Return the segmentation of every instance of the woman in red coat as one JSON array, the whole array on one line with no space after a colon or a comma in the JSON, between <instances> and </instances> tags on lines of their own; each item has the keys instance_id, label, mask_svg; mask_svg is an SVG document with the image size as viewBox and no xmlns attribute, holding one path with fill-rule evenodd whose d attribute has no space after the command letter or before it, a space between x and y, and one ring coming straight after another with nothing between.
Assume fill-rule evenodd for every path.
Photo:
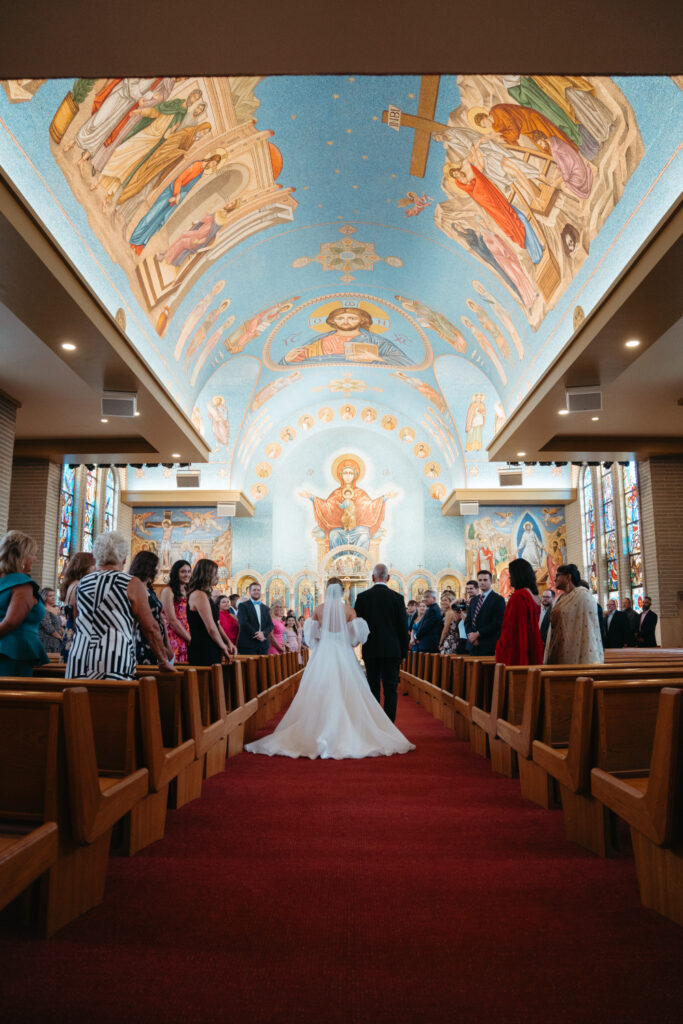
<instances>
[{"instance_id":1,"label":"woman in red coat","mask_svg":"<svg viewBox=\"0 0 683 1024\"><path fill-rule=\"evenodd\" d=\"M495 654L497 662L507 665L539 665L543 663L544 649L539 627L540 603L534 570L530 563L521 557L509 563L510 581L513 591L506 607L500 637L497 643Z\"/></svg>"}]
</instances>

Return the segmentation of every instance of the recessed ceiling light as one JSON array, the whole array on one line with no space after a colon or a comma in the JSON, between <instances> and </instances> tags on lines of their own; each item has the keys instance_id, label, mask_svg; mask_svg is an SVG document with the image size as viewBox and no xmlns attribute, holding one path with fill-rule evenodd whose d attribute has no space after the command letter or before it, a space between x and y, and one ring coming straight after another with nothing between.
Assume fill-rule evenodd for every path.
<instances>
[{"instance_id":1,"label":"recessed ceiling light","mask_svg":"<svg viewBox=\"0 0 683 1024\"><path fill-rule=\"evenodd\" d=\"M134 416L138 417L139 416L141 415L140 411L135 410Z\"/></svg>"},{"instance_id":2,"label":"recessed ceiling light","mask_svg":"<svg viewBox=\"0 0 683 1024\"><path fill-rule=\"evenodd\" d=\"M176 458L180 458L182 454L178 453L171 453L171 457Z\"/></svg>"},{"instance_id":3,"label":"recessed ceiling light","mask_svg":"<svg viewBox=\"0 0 683 1024\"><path fill-rule=\"evenodd\" d=\"M594 421L594 422L599 420L599 418L598 416L595 416L591 417L592 421Z\"/></svg>"},{"instance_id":4,"label":"recessed ceiling light","mask_svg":"<svg viewBox=\"0 0 683 1024\"><path fill-rule=\"evenodd\" d=\"M561 409L557 411L559 415L568 415L569 411L570 410L565 409Z\"/></svg>"},{"instance_id":5,"label":"recessed ceiling light","mask_svg":"<svg viewBox=\"0 0 683 1024\"><path fill-rule=\"evenodd\" d=\"M101 418L101 423L107 423L109 422L107 418Z\"/></svg>"},{"instance_id":6,"label":"recessed ceiling light","mask_svg":"<svg viewBox=\"0 0 683 1024\"><path fill-rule=\"evenodd\" d=\"M68 351L72 351L76 350L76 345L70 342L63 342L61 345L62 349Z\"/></svg>"},{"instance_id":7,"label":"recessed ceiling light","mask_svg":"<svg viewBox=\"0 0 683 1024\"><path fill-rule=\"evenodd\" d=\"M524 457L526 454L526 452L524 451L520 451L516 453L518 457Z\"/></svg>"},{"instance_id":8,"label":"recessed ceiling light","mask_svg":"<svg viewBox=\"0 0 683 1024\"><path fill-rule=\"evenodd\" d=\"M625 342L625 347L632 348L639 347L641 343L638 339L632 339Z\"/></svg>"}]
</instances>

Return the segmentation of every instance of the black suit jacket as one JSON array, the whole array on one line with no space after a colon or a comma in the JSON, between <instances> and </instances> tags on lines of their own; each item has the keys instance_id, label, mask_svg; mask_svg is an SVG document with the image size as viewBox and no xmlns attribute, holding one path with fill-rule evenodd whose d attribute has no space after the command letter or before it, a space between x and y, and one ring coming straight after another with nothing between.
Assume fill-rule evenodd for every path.
<instances>
[{"instance_id":1,"label":"black suit jacket","mask_svg":"<svg viewBox=\"0 0 683 1024\"><path fill-rule=\"evenodd\" d=\"M629 621L625 612L617 610L613 614L610 621L609 616L605 619L606 633L605 648L622 648L629 645L631 638L631 633Z\"/></svg>"},{"instance_id":2,"label":"black suit jacket","mask_svg":"<svg viewBox=\"0 0 683 1024\"><path fill-rule=\"evenodd\" d=\"M238 638L238 653L248 655L267 654L270 646L270 635L273 629L273 624L269 609L265 604L261 603L261 624L259 624L255 609L251 599L243 602L238 606L237 613L240 630ZM253 635L260 630L265 634L266 640L262 642L255 640Z\"/></svg>"},{"instance_id":3,"label":"black suit jacket","mask_svg":"<svg viewBox=\"0 0 683 1024\"><path fill-rule=\"evenodd\" d=\"M440 639L443 628L443 617L439 605L434 601L426 610L415 632L417 643L415 650L422 652L438 653Z\"/></svg>"},{"instance_id":4,"label":"black suit jacket","mask_svg":"<svg viewBox=\"0 0 683 1024\"><path fill-rule=\"evenodd\" d=\"M487 596L478 613L476 624L473 624L472 619L478 598L474 598L469 604L465 625L466 633L479 632L479 639L477 645L473 646L468 642L468 652L476 655L487 656L495 654L495 648L500 635L506 605L503 597L493 591L489 591Z\"/></svg>"},{"instance_id":5,"label":"black suit jacket","mask_svg":"<svg viewBox=\"0 0 683 1024\"><path fill-rule=\"evenodd\" d=\"M657 645L655 634L655 630L658 619L657 614L650 610L646 614L636 633L636 642L639 647L656 647Z\"/></svg>"},{"instance_id":6,"label":"black suit jacket","mask_svg":"<svg viewBox=\"0 0 683 1024\"><path fill-rule=\"evenodd\" d=\"M550 624L550 619L552 608L548 608L540 624L540 632L543 643L545 645Z\"/></svg>"},{"instance_id":7,"label":"black suit jacket","mask_svg":"<svg viewBox=\"0 0 683 1024\"><path fill-rule=\"evenodd\" d=\"M367 622L370 631L367 641L362 648L363 659L374 658L394 658L398 660L405 658L408 648L408 633L405 608L403 598L384 584L377 584L357 596L355 604L356 614Z\"/></svg>"}]
</instances>

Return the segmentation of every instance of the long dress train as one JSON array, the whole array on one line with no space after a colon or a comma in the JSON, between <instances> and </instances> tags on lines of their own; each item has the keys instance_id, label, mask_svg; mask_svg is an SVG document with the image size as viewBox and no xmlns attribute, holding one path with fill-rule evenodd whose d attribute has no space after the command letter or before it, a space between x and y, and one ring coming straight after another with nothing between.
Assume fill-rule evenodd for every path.
<instances>
[{"instance_id":1,"label":"long dress train","mask_svg":"<svg viewBox=\"0 0 683 1024\"><path fill-rule=\"evenodd\" d=\"M292 757L327 758L359 758L406 753L415 748L389 719L371 692L352 647L365 641L369 632L366 621L357 618L347 625L339 584L334 584L327 588L322 627L317 643L317 622L307 620L307 641L313 648L296 697L273 733L244 747L248 752Z\"/></svg>"}]
</instances>

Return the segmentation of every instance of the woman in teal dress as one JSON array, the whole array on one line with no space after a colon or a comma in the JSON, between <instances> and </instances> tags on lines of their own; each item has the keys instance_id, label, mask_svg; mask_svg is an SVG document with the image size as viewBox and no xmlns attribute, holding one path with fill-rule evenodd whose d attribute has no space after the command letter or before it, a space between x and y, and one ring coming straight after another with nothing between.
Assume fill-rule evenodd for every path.
<instances>
[{"instance_id":1,"label":"woman in teal dress","mask_svg":"<svg viewBox=\"0 0 683 1024\"><path fill-rule=\"evenodd\" d=\"M33 675L33 666L48 661L47 653L39 638L38 628L45 615L45 607L40 597L38 584L29 576L37 551L37 545L33 538L18 531L9 531L0 542L0 677Z\"/></svg>"}]
</instances>

